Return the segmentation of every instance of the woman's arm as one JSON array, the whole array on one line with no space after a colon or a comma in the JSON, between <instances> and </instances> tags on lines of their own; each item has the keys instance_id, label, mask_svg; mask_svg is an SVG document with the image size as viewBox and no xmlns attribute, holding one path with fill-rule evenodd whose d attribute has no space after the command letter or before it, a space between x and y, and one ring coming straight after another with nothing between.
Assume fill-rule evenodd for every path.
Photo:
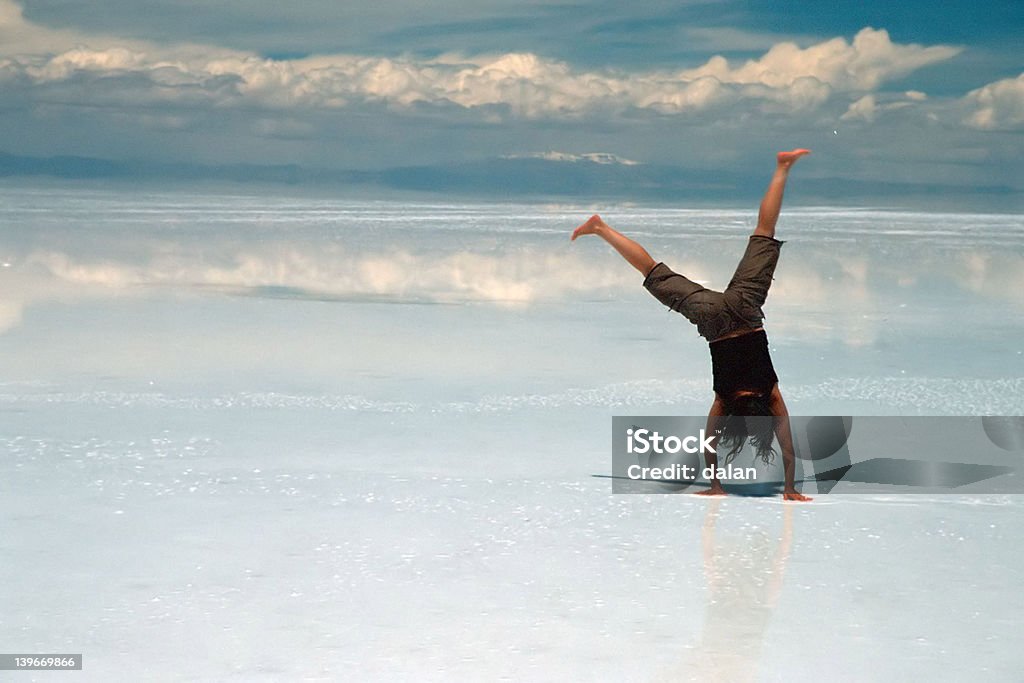
<instances>
[{"instance_id":1,"label":"woman's arm","mask_svg":"<svg viewBox=\"0 0 1024 683\"><path fill-rule=\"evenodd\" d=\"M698 493L697 495L709 495L713 496L726 495L720 481L715 474L717 470L717 457L716 452L719 441L716 433L719 427L720 418L725 415L724 405L717 393L710 409L706 425L705 434L712 435L710 442L711 450L705 451L705 466L711 469L712 475L709 489Z\"/></svg>"},{"instance_id":2,"label":"woman's arm","mask_svg":"<svg viewBox=\"0 0 1024 683\"><path fill-rule=\"evenodd\" d=\"M795 457L788 411L777 383L773 388L770 398L771 413L775 418L775 432L782 452L784 467L785 484L783 496L785 500L808 501L813 500L795 490Z\"/></svg>"}]
</instances>

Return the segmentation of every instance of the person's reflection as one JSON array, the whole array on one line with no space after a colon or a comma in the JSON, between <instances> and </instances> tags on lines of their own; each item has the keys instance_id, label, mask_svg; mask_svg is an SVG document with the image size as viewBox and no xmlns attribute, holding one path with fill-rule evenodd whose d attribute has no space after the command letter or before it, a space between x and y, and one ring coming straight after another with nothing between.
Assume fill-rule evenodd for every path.
<instances>
[{"instance_id":1,"label":"person's reflection","mask_svg":"<svg viewBox=\"0 0 1024 683\"><path fill-rule=\"evenodd\" d=\"M721 499L710 499L702 531L702 544L704 571L709 596L700 643L689 652L681 665L658 680L685 681L719 681L733 683L756 680L763 643L782 588L785 568L792 546L793 514L792 505L784 505L781 535L772 537L762 531L746 534L741 543L723 543L716 538L715 531Z\"/></svg>"}]
</instances>

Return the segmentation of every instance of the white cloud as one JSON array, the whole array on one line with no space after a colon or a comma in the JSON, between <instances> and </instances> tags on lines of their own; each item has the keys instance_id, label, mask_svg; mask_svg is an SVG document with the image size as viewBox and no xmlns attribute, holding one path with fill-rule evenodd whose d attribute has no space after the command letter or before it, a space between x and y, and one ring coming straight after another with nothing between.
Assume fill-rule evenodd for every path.
<instances>
[{"instance_id":1,"label":"white cloud","mask_svg":"<svg viewBox=\"0 0 1024 683\"><path fill-rule=\"evenodd\" d=\"M606 152L597 152L578 154L554 151L542 152L522 155L516 154L503 156L504 158L513 159L531 158L552 161L573 162L589 162L601 165L619 165L630 166L641 165L638 161L628 159Z\"/></svg>"},{"instance_id":2,"label":"white cloud","mask_svg":"<svg viewBox=\"0 0 1024 683\"><path fill-rule=\"evenodd\" d=\"M960 49L947 46L900 45L892 42L885 30L862 29L850 43L839 37L803 49L789 41L772 46L764 56L735 67L722 57L714 57L698 69L633 73L579 70L568 64L525 52L467 58L453 55L427 60L339 55L326 55L294 60L271 60L249 53L192 45L161 45L52 30L27 22L12 0L0 0L0 55L0 79L40 89L48 88L54 101L90 104L94 98L105 103L207 103L211 106L253 106L281 110L332 109L363 103L380 103L401 111L421 103L470 109L498 107L520 118L573 118L597 111L647 109L670 114L698 112L747 100L766 111L809 111L821 106L835 92L868 91L923 66L953 57ZM35 101L47 102L45 92Z\"/></svg>"},{"instance_id":3,"label":"white cloud","mask_svg":"<svg viewBox=\"0 0 1024 683\"><path fill-rule=\"evenodd\" d=\"M876 99L874 95L865 95L851 104L845 113L841 116L841 120L861 120L869 122L873 122L877 115L878 109Z\"/></svg>"},{"instance_id":4,"label":"white cloud","mask_svg":"<svg viewBox=\"0 0 1024 683\"><path fill-rule=\"evenodd\" d=\"M971 127L988 130L1003 129L1015 129L1024 127L1024 73L1016 77L999 80L972 91L965 96L964 102L971 110L964 122Z\"/></svg>"},{"instance_id":5,"label":"white cloud","mask_svg":"<svg viewBox=\"0 0 1024 683\"><path fill-rule=\"evenodd\" d=\"M873 90L884 82L904 76L924 66L947 60L959 53L961 48L950 46L901 45L892 42L887 31L867 27L858 32L851 43L840 37L801 49L796 43L786 42L776 44L760 59L748 61L737 68L731 68L723 57L715 57L699 68L680 72L680 78L691 79L707 76L713 77L723 83L758 84L774 88L791 87L801 79L813 79L840 91Z\"/></svg>"},{"instance_id":6,"label":"white cloud","mask_svg":"<svg viewBox=\"0 0 1024 683\"><path fill-rule=\"evenodd\" d=\"M883 104L879 101L883 96L872 94L865 95L852 103L839 119L847 121L855 121L874 122L881 113L908 108L923 101L927 98L923 93L908 91L901 96L884 96L888 101Z\"/></svg>"}]
</instances>

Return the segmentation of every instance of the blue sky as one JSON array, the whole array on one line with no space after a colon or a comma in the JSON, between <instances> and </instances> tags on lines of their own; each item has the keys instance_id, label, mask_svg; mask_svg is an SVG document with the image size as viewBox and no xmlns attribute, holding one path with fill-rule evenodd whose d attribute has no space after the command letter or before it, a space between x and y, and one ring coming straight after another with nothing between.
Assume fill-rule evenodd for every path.
<instances>
[{"instance_id":1,"label":"blue sky","mask_svg":"<svg viewBox=\"0 0 1024 683\"><path fill-rule=\"evenodd\" d=\"M641 167L710 175L756 167L772 149L802 145L816 151L812 176L866 184L892 183L996 194L1023 190L1024 52L1017 43L1024 23L1024 3L1007 1L930 3L767 1L530 2L437 0L433 3L308 0L291 5L250 0L225 0L214 5L166 0L0 0L0 121L6 132L0 151L28 157L73 155L156 164L292 164L309 168L378 170L412 166L426 169L493 160L538 158L554 163L592 164L609 160L627 174Z\"/></svg>"}]
</instances>

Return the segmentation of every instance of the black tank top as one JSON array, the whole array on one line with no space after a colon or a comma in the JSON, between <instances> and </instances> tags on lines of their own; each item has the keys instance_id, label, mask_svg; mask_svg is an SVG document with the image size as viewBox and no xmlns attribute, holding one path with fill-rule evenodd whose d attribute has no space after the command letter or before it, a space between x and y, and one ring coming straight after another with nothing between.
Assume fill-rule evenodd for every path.
<instances>
[{"instance_id":1,"label":"black tank top","mask_svg":"<svg viewBox=\"0 0 1024 683\"><path fill-rule=\"evenodd\" d=\"M709 343L712 358L713 380L713 389L723 398L729 398L735 391L750 390L768 394L778 380L769 353L767 335L763 330Z\"/></svg>"}]
</instances>

